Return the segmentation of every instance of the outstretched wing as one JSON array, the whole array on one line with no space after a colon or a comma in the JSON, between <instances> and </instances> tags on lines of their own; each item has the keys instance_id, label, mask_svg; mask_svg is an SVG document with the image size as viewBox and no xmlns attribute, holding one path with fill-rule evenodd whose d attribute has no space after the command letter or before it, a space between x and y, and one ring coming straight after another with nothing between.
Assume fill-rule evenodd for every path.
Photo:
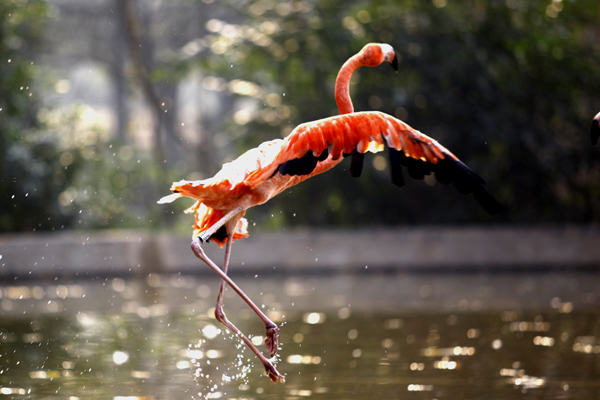
<instances>
[{"instance_id":1,"label":"outstretched wing","mask_svg":"<svg viewBox=\"0 0 600 400\"><path fill-rule=\"evenodd\" d=\"M379 112L360 112L332 117L300 125L285 139L280 151L270 164L253 172L246 178L245 183L251 187L257 186L277 173L284 175L298 175L307 177L323 172L337 164L341 157L352 156L350 171L352 176L360 176L365 152L382 152L387 144L389 152L392 180L398 186L404 186L403 167L407 169L410 176L415 179L422 179L433 171L439 183L452 184L463 194L473 194L478 203L491 214L498 214L504 208L482 187L485 183L481 178L447 149L431 138L415 130L405 123L389 115Z\"/></svg>"},{"instance_id":2,"label":"outstretched wing","mask_svg":"<svg viewBox=\"0 0 600 400\"><path fill-rule=\"evenodd\" d=\"M595 145L600 137L600 111L594 118L592 121L591 130L591 139L592 145Z\"/></svg>"}]
</instances>

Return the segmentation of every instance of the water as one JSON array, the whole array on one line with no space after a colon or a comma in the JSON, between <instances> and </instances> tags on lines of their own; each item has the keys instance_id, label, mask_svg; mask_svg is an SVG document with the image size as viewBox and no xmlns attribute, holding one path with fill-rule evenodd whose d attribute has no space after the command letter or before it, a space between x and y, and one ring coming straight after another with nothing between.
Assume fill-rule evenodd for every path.
<instances>
[{"instance_id":1,"label":"water","mask_svg":"<svg viewBox=\"0 0 600 400\"><path fill-rule=\"evenodd\" d=\"M119 278L66 282L29 282L0 285L0 393L9 398L40 399L191 399L212 398L235 399L514 399L587 399L600 397L600 276L591 273L433 274L385 274L368 271L361 275L285 276L233 277L281 328L278 370L286 376L286 384L274 384L264 376L261 363L211 317L219 281L211 276L151 275L143 279L125 280ZM262 324L229 289L225 301L227 316L264 350Z\"/></svg>"}]
</instances>

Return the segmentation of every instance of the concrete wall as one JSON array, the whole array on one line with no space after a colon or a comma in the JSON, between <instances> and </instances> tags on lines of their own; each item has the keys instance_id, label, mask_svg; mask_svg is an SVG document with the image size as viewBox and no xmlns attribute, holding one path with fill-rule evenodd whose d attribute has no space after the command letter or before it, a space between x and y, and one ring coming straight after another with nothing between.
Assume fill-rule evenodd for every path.
<instances>
[{"instance_id":1,"label":"concrete wall","mask_svg":"<svg viewBox=\"0 0 600 400\"><path fill-rule=\"evenodd\" d=\"M552 267L589 268L600 267L600 227L571 227L521 228L508 227L495 229L472 227L460 228L438 227L340 231L303 230L252 235L248 238L234 243L231 265L232 273L247 273L276 269L280 272L299 273L331 271L358 271L366 269L399 269L410 268L415 270L450 269L535 269ZM212 272L194 256L189 248L190 238L151 234L133 231L101 232L39 233L0 236L0 278L76 276L131 275L153 272ZM223 252L216 244L204 244L205 251L219 266L222 262Z\"/></svg>"}]
</instances>

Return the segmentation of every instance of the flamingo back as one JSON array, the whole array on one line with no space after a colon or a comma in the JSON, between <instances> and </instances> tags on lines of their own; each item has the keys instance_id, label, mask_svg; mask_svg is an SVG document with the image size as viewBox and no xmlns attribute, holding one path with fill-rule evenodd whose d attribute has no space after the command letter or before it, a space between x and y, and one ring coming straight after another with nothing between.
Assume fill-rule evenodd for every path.
<instances>
[{"instance_id":1,"label":"flamingo back","mask_svg":"<svg viewBox=\"0 0 600 400\"><path fill-rule=\"evenodd\" d=\"M356 176L360 175L363 159L362 155L367 152L377 153L384 150L387 144L389 151L392 180L398 186L405 185L401 167L406 167L410 176L415 179L421 179L433 172L440 183L454 185L461 194L474 194L479 204L491 214L498 214L504 208L482 187L486 182L462 162L451 152L432 138L414 129L404 122L384 113L378 112L358 112L323 119L300 125L283 141L280 151L269 164L250 173L243 182L249 189L255 189L277 174L301 177L294 184L334 167L344 157L352 155L351 173Z\"/></svg>"}]
</instances>

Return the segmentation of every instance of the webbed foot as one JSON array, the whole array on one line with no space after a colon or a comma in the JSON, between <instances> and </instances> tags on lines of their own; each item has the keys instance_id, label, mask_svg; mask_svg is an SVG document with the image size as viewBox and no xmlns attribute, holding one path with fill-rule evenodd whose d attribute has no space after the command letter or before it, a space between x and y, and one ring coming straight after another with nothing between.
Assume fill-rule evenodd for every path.
<instances>
[{"instance_id":1,"label":"webbed foot","mask_svg":"<svg viewBox=\"0 0 600 400\"><path fill-rule=\"evenodd\" d=\"M285 383L285 377L281 375L273 365L268 361L264 364L266 372L266 373L273 383L282 382L280 383Z\"/></svg>"},{"instance_id":2,"label":"webbed foot","mask_svg":"<svg viewBox=\"0 0 600 400\"><path fill-rule=\"evenodd\" d=\"M274 324L272 325L267 325L266 330L266 336L264 340L268 351L272 358L277 352L278 348L278 327Z\"/></svg>"}]
</instances>

